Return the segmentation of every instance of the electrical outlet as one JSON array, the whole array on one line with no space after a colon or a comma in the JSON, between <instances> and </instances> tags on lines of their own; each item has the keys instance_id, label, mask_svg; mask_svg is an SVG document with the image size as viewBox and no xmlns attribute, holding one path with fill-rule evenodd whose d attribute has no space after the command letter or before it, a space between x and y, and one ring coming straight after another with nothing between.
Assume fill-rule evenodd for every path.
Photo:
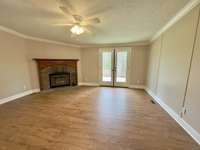
<instances>
[{"instance_id":1,"label":"electrical outlet","mask_svg":"<svg viewBox=\"0 0 200 150\"><path fill-rule=\"evenodd\" d=\"M182 119L183 115L182 111L179 112L179 113L179 114Z\"/></svg>"},{"instance_id":2,"label":"electrical outlet","mask_svg":"<svg viewBox=\"0 0 200 150\"><path fill-rule=\"evenodd\" d=\"M140 84L140 80L137 80L137 84Z\"/></svg>"},{"instance_id":3,"label":"electrical outlet","mask_svg":"<svg viewBox=\"0 0 200 150\"><path fill-rule=\"evenodd\" d=\"M26 90L27 89L26 85L23 86L24 90Z\"/></svg>"},{"instance_id":4,"label":"electrical outlet","mask_svg":"<svg viewBox=\"0 0 200 150\"><path fill-rule=\"evenodd\" d=\"M182 112L184 116L185 114L186 116L187 111L188 110L184 107L182 111L184 112Z\"/></svg>"},{"instance_id":5,"label":"electrical outlet","mask_svg":"<svg viewBox=\"0 0 200 150\"><path fill-rule=\"evenodd\" d=\"M184 106L181 111L179 113L181 117L182 118L185 114L186 116L187 110Z\"/></svg>"}]
</instances>

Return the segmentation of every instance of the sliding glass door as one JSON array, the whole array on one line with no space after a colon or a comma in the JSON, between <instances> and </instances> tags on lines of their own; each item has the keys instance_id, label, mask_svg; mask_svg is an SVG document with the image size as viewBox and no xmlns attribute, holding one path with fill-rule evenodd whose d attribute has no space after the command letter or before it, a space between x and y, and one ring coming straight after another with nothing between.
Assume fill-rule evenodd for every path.
<instances>
[{"instance_id":1,"label":"sliding glass door","mask_svg":"<svg viewBox=\"0 0 200 150\"><path fill-rule=\"evenodd\" d=\"M112 86L117 86L124 87L128 86L128 73L129 75L128 68L128 64L129 58L130 48L117 48L115 49L101 49L100 52L100 81L101 85Z\"/></svg>"}]
</instances>

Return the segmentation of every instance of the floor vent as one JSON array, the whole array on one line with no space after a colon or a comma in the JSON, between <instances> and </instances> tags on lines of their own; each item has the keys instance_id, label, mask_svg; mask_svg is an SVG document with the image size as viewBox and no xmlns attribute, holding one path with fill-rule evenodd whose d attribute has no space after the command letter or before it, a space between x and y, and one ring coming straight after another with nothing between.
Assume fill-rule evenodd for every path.
<instances>
[{"instance_id":1,"label":"floor vent","mask_svg":"<svg viewBox=\"0 0 200 150\"><path fill-rule=\"evenodd\" d=\"M152 99L150 100L152 104L156 104L154 100Z\"/></svg>"}]
</instances>

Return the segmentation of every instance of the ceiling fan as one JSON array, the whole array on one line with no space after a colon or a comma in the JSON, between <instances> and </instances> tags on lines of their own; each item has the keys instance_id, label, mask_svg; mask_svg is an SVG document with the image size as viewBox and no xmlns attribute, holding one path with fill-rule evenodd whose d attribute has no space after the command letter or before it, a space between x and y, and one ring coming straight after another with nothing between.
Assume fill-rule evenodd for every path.
<instances>
[{"instance_id":1,"label":"ceiling fan","mask_svg":"<svg viewBox=\"0 0 200 150\"><path fill-rule=\"evenodd\" d=\"M67 0L60 0L60 1L62 5L58 7L67 15L68 15L72 16L73 20L73 22L72 23L60 24L54 24L56 25L67 26L71 27L70 30L72 34L72 36L76 35L75 36L83 34L85 32L92 33L92 32L89 28L94 24L98 24L102 21L97 17L91 18L87 18L86 16L86 18L80 15L75 13L75 11L74 13L71 7L70 9L70 5Z\"/></svg>"}]
</instances>

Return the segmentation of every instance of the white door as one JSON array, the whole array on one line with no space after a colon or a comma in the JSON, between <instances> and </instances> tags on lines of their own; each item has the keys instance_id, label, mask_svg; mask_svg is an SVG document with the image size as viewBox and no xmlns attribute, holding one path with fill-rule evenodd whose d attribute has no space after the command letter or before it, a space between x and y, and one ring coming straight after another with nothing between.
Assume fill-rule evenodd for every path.
<instances>
[{"instance_id":1,"label":"white door","mask_svg":"<svg viewBox=\"0 0 200 150\"><path fill-rule=\"evenodd\" d=\"M129 67L130 48L116 48L114 52L115 53L115 57L114 61L115 60L114 79L114 84L115 86L124 87L128 87L129 83L129 73L130 69L128 69Z\"/></svg>"},{"instance_id":2,"label":"white door","mask_svg":"<svg viewBox=\"0 0 200 150\"><path fill-rule=\"evenodd\" d=\"M100 49L100 85L111 86L128 87L128 85L129 77L128 79L129 74L128 63L130 54L130 48L111 48L107 49Z\"/></svg>"},{"instance_id":3,"label":"white door","mask_svg":"<svg viewBox=\"0 0 200 150\"><path fill-rule=\"evenodd\" d=\"M106 49L100 49L100 80L99 78L100 82L100 85L111 86L113 86L114 79L113 78L113 67L114 49L110 49L108 48Z\"/></svg>"}]
</instances>

